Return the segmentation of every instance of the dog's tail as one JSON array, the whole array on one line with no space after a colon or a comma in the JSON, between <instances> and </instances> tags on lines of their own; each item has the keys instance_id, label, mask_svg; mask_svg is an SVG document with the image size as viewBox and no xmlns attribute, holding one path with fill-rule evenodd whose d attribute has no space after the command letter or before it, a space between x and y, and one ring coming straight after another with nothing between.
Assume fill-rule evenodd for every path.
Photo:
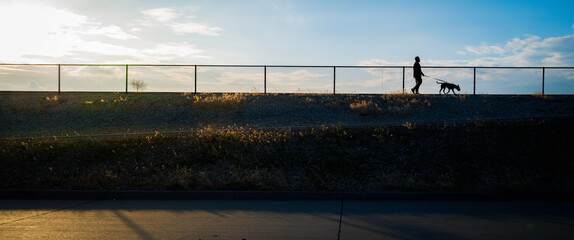
<instances>
[{"instance_id":1,"label":"dog's tail","mask_svg":"<svg viewBox=\"0 0 574 240\"><path fill-rule=\"evenodd\" d=\"M442 82L436 81L437 84L447 83L444 81L440 81Z\"/></svg>"}]
</instances>

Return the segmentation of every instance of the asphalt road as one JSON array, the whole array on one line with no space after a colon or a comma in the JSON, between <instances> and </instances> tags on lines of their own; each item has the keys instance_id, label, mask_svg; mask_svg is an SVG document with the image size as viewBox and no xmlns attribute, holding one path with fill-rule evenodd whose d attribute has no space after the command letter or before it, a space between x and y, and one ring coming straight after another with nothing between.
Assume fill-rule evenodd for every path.
<instances>
[{"instance_id":1,"label":"asphalt road","mask_svg":"<svg viewBox=\"0 0 574 240\"><path fill-rule=\"evenodd\" d=\"M198 200L0 200L0 239L204 239L378 239L574 239L574 202L447 201L360 201L354 200L296 201Z\"/></svg>"}]
</instances>

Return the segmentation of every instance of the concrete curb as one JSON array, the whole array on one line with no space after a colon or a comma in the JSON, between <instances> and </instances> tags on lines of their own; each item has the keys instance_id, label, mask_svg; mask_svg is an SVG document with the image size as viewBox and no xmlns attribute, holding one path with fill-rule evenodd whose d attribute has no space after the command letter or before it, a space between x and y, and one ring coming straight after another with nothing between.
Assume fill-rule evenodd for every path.
<instances>
[{"instance_id":1,"label":"concrete curb","mask_svg":"<svg viewBox=\"0 0 574 240\"><path fill-rule=\"evenodd\" d=\"M134 191L104 191L81 190L77 191L48 191L16 190L10 191L0 191L0 199L37 200L78 200L82 199L115 200L295 200L303 201L324 200L362 200L367 201L371 200L386 201L561 201L574 202L574 194L570 193L517 192L490 192L484 193L462 192L349 192L309 192L287 191Z\"/></svg>"}]
</instances>

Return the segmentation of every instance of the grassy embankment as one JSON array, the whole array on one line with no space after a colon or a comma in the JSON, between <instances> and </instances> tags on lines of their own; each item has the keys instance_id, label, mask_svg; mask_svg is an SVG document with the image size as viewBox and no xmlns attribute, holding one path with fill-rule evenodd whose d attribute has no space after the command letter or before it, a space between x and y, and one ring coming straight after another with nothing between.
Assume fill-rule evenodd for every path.
<instances>
[{"instance_id":1,"label":"grassy embankment","mask_svg":"<svg viewBox=\"0 0 574 240\"><path fill-rule=\"evenodd\" d=\"M182 190L265 190L364 191L574 191L574 164L571 159L573 155L574 125L571 119L556 120L497 122L485 121L463 124L420 124L406 123L401 126L364 128L324 127L296 130L291 129L259 130L240 127L213 128L207 127L186 134L170 135L154 134L143 136L108 139L72 139L52 137L31 140L5 139L0 143L0 189L147 189ZM245 101L245 96L236 94L213 96L182 95L192 106L210 108L217 107L232 108ZM359 114L380 114L382 106L363 100L345 103ZM47 97L47 104L63 104L62 100ZM93 100L85 100L87 105L98 104ZM113 103L130 102L121 98ZM400 102L401 96L393 96ZM402 101L414 101L411 97Z\"/></svg>"}]
</instances>

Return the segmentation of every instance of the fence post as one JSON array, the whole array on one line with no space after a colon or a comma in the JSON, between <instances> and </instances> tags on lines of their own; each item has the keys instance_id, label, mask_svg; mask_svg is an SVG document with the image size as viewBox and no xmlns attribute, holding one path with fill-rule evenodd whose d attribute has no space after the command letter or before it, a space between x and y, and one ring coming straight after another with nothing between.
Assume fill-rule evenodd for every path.
<instances>
[{"instance_id":1,"label":"fence post","mask_svg":"<svg viewBox=\"0 0 574 240\"><path fill-rule=\"evenodd\" d=\"M58 95L60 95L61 91L61 64L58 64Z\"/></svg>"},{"instance_id":2,"label":"fence post","mask_svg":"<svg viewBox=\"0 0 574 240\"><path fill-rule=\"evenodd\" d=\"M125 87L126 94L128 94L128 66L126 63L126 72L125 70L126 74Z\"/></svg>"},{"instance_id":3,"label":"fence post","mask_svg":"<svg viewBox=\"0 0 574 240\"><path fill-rule=\"evenodd\" d=\"M197 94L197 65L194 65L194 94Z\"/></svg>"},{"instance_id":4,"label":"fence post","mask_svg":"<svg viewBox=\"0 0 574 240\"><path fill-rule=\"evenodd\" d=\"M542 67L542 95L545 95L545 67Z\"/></svg>"},{"instance_id":5,"label":"fence post","mask_svg":"<svg viewBox=\"0 0 574 240\"><path fill-rule=\"evenodd\" d=\"M264 94L266 94L267 79L267 66L264 66Z\"/></svg>"},{"instance_id":6,"label":"fence post","mask_svg":"<svg viewBox=\"0 0 574 240\"><path fill-rule=\"evenodd\" d=\"M334 66L333 69L333 93L335 96L336 92L336 66Z\"/></svg>"},{"instance_id":7,"label":"fence post","mask_svg":"<svg viewBox=\"0 0 574 240\"><path fill-rule=\"evenodd\" d=\"M473 95L476 95L476 67L472 68L474 69L473 80Z\"/></svg>"},{"instance_id":8,"label":"fence post","mask_svg":"<svg viewBox=\"0 0 574 240\"><path fill-rule=\"evenodd\" d=\"M403 69L403 73L402 86L402 93L405 94L405 66L403 66L402 69Z\"/></svg>"}]
</instances>

